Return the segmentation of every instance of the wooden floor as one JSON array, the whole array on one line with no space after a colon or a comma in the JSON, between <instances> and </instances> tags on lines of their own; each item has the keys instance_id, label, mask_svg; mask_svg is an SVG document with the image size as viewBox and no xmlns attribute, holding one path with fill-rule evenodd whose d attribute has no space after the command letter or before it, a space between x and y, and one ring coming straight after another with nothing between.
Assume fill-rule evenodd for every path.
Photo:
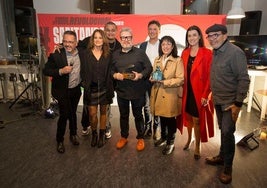
<instances>
[{"instance_id":1,"label":"wooden floor","mask_svg":"<svg viewBox=\"0 0 267 188\"><path fill-rule=\"evenodd\" d=\"M66 152L60 155L56 150L56 142L55 138L57 118L53 119L45 119L42 111L33 111L36 113L31 114L31 107L25 107L25 104L16 104L10 110L7 103L0 103L0 188L7 188L83 188L87 187L132 188L159 188L163 187L178 188L218 188L222 187L237 188L262 188L267 186L267 141L260 141L260 147L252 151L244 147L236 146L236 152L233 169L233 180L231 184L227 185L223 185L217 178L221 171L221 167L210 166L205 164L205 157L216 155L220 146L219 137L219 131L216 129L216 136L210 139L208 143L202 144L201 160L197 161L193 159L194 146L191 144L191 150L187 151L183 151L183 146L186 141L186 132L182 135L178 131L176 137L174 153L168 156L161 155L161 148L155 148L152 139L145 141L145 150L141 152L137 152L135 148L136 144L136 132L131 115L131 125L129 141L126 147L121 150L117 150L115 146L117 141L120 137L119 120L118 110L116 106L112 106L112 116L111 120L112 128L112 136L103 148L91 148L90 143L91 136L81 136L81 128L80 123L78 133L80 142L80 146L73 146L68 139L69 131L66 132L65 139ZM236 143L255 128L266 125L266 122L259 122L259 111L254 111L247 113L244 105L241 116L238 120L236 134ZM81 107L79 107L78 112L79 122L81 115Z\"/></svg>"}]
</instances>

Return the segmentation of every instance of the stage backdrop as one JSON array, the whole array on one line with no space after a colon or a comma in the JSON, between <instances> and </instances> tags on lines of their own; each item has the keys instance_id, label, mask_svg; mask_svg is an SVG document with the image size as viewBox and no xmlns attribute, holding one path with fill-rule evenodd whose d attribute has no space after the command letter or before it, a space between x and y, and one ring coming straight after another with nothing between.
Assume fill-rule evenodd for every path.
<instances>
[{"instance_id":1,"label":"stage backdrop","mask_svg":"<svg viewBox=\"0 0 267 188\"><path fill-rule=\"evenodd\" d=\"M123 27L130 27L133 31L133 39L135 44L137 45L143 41L147 40L147 25L150 20L158 20L161 24L161 32L160 37L165 35L169 35L173 37L177 43L179 54L184 47L185 43L185 34L188 27L192 25L196 25L200 27L205 37L205 32L206 28L215 23L220 23L225 24L226 19L226 15L131 15L129 14L125 15L81 14L38 14L38 20L40 35L40 40L41 44L46 48L47 55L53 51L55 44L62 43L62 35L64 31L68 30L72 30L76 31L78 39L81 40L86 37L91 35L95 29L99 28L103 29L104 24L109 21L111 21L118 25L119 30ZM205 44L208 46L206 39L205 40Z\"/></svg>"}]
</instances>

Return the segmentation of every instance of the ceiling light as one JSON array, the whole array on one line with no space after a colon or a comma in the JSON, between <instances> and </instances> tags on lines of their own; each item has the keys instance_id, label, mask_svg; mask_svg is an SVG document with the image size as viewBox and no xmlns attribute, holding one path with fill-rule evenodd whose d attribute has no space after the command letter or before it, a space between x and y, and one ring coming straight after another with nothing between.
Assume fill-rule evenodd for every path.
<instances>
[{"instance_id":1,"label":"ceiling light","mask_svg":"<svg viewBox=\"0 0 267 188\"><path fill-rule=\"evenodd\" d=\"M232 5L232 9L228 12L227 17L229 19L240 19L245 17L245 15L244 11L241 7L241 0L233 0Z\"/></svg>"}]
</instances>

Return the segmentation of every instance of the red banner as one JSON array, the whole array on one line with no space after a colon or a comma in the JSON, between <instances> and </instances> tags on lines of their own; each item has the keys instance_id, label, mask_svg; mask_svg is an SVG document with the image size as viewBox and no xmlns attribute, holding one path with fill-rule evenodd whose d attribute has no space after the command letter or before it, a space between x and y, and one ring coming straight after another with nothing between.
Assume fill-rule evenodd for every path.
<instances>
[{"instance_id":1,"label":"red banner","mask_svg":"<svg viewBox=\"0 0 267 188\"><path fill-rule=\"evenodd\" d=\"M91 35L96 28L100 28L102 29L106 22L111 21L117 25L119 30L123 27L130 27L133 31L133 39L135 44L139 44L147 39L147 25L149 21L154 20L158 20L161 24L161 30L160 37L166 35L170 35L175 39L178 46L179 51L183 49L185 44L185 36L186 30L189 26L194 25L199 26L204 34L207 27L215 23L225 24L226 19L225 15L128 15L116 15L90 14L38 14L38 18L41 44L45 47L48 54L54 50L54 45L62 42L62 36L64 31L68 30L72 30L76 31L78 39L81 40L86 37Z\"/></svg>"}]
</instances>

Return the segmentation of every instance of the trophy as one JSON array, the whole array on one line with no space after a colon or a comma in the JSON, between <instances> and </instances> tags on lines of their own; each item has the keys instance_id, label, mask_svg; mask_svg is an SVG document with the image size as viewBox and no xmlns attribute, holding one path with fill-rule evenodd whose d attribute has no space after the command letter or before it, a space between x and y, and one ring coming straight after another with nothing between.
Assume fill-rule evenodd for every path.
<instances>
[{"instance_id":1,"label":"trophy","mask_svg":"<svg viewBox=\"0 0 267 188\"><path fill-rule=\"evenodd\" d=\"M133 64L131 64L127 66L125 70L126 71L122 73L125 80L126 79L130 79L130 80L135 78L135 74L130 71L133 71L133 68L136 66Z\"/></svg>"},{"instance_id":2,"label":"trophy","mask_svg":"<svg viewBox=\"0 0 267 188\"><path fill-rule=\"evenodd\" d=\"M163 80L163 74L159 66L157 66L156 69L152 74L152 79L156 81L160 81Z\"/></svg>"},{"instance_id":3,"label":"trophy","mask_svg":"<svg viewBox=\"0 0 267 188\"><path fill-rule=\"evenodd\" d=\"M135 78L135 74L133 73L122 73L125 80L126 79L134 79Z\"/></svg>"}]
</instances>

